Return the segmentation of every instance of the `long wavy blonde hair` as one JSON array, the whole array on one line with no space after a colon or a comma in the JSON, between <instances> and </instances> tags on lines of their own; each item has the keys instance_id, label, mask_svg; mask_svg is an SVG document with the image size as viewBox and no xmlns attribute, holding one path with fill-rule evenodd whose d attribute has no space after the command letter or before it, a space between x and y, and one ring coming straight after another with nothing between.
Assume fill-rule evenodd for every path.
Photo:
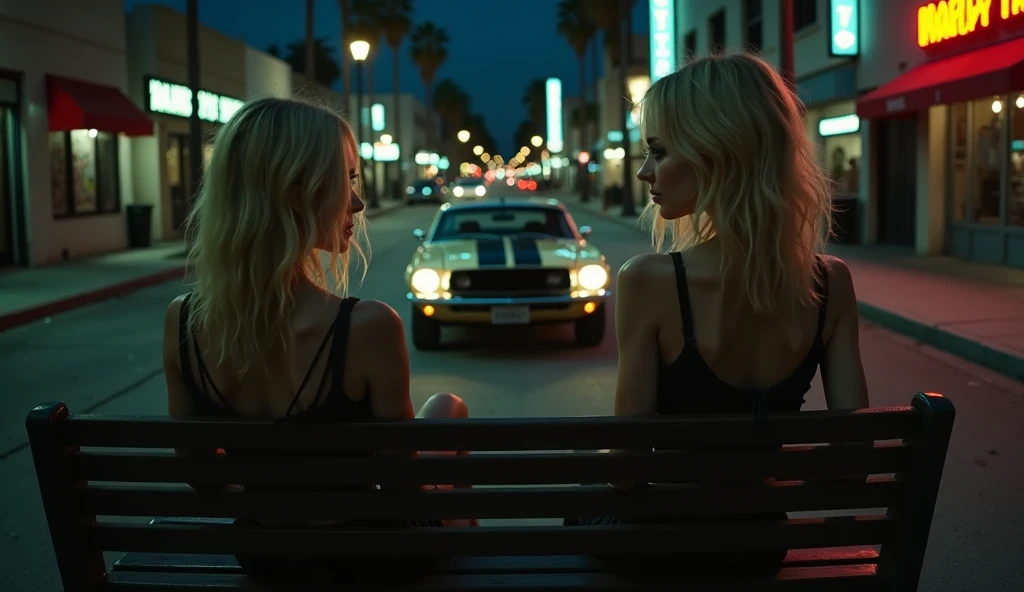
<instances>
[{"instance_id":1,"label":"long wavy blonde hair","mask_svg":"<svg viewBox=\"0 0 1024 592\"><path fill-rule=\"evenodd\" d=\"M666 224L652 201L641 216L651 224L654 250L684 250L717 237L723 252L722 270L740 271L742 294L756 313L775 313L782 307L816 304L820 300L814 285L820 271L815 261L830 233L831 191L829 179L816 158L816 147L806 133L799 99L772 66L758 57L746 53L699 58L651 85L635 108L643 137L654 137L694 168L698 188L694 214Z\"/></svg>"},{"instance_id":2,"label":"long wavy blonde hair","mask_svg":"<svg viewBox=\"0 0 1024 592\"><path fill-rule=\"evenodd\" d=\"M344 217L351 199L348 150L356 155L356 140L349 123L329 108L306 100L265 98L245 103L217 133L203 185L185 225L190 245L187 262L195 278L189 331L201 331L218 365L228 362L240 377L253 367L265 367L271 352L287 351L295 340L289 321L299 284L308 280L328 292L347 294L350 252L356 250L365 276L369 250L360 247L366 236L366 225L362 214L353 215L354 233L347 252L340 255Z\"/></svg>"}]
</instances>

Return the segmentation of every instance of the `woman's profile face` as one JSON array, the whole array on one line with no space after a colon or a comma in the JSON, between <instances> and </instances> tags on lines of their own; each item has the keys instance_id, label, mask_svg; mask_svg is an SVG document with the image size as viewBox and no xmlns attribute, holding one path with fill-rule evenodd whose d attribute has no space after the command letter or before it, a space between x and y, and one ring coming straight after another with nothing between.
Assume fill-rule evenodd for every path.
<instances>
[{"instance_id":1,"label":"woman's profile face","mask_svg":"<svg viewBox=\"0 0 1024 592\"><path fill-rule=\"evenodd\" d=\"M645 161L637 173L637 179L648 184L652 201L660 206L660 216L667 220L673 220L693 214L697 197L697 183L694 168L677 154L671 153L656 136L652 135L646 139Z\"/></svg>"}]
</instances>

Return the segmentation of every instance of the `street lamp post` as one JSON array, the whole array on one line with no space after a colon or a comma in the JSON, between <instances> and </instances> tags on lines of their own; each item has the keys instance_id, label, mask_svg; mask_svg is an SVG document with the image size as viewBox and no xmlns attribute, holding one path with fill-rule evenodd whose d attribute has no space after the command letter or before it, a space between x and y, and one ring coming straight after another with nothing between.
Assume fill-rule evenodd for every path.
<instances>
[{"instance_id":1,"label":"street lamp post","mask_svg":"<svg viewBox=\"0 0 1024 592\"><path fill-rule=\"evenodd\" d=\"M780 12L779 16L780 20L780 70L785 80L790 84L791 88L795 89L794 30L794 5L793 0L780 0Z\"/></svg>"},{"instance_id":2,"label":"street lamp post","mask_svg":"<svg viewBox=\"0 0 1024 592\"><path fill-rule=\"evenodd\" d=\"M366 40L357 40L350 42L350 50L356 65L357 130L358 137L357 146L360 174L360 178L363 182L365 191L365 167L362 152L362 145L365 135L363 112L363 65L370 52L370 45ZM368 207L373 208L381 207L375 193L370 191Z\"/></svg>"}]
</instances>

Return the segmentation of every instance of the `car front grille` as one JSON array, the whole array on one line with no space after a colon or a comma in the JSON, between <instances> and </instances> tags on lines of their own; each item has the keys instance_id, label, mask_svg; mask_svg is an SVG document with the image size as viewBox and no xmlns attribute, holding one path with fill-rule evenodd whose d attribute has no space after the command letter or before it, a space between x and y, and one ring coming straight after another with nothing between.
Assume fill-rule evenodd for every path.
<instances>
[{"instance_id":1,"label":"car front grille","mask_svg":"<svg viewBox=\"0 0 1024 592\"><path fill-rule=\"evenodd\" d=\"M450 293L454 296L497 296L501 295L522 296L536 296L559 295L567 293L570 287L570 279L568 269L502 269L500 270L473 270L453 272L450 281Z\"/></svg>"}]
</instances>

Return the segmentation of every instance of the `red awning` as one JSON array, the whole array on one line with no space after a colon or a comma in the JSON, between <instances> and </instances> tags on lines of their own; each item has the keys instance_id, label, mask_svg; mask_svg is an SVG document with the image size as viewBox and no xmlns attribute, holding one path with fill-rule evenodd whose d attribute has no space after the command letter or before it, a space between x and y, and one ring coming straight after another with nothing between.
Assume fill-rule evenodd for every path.
<instances>
[{"instance_id":1,"label":"red awning","mask_svg":"<svg viewBox=\"0 0 1024 592\"><path fill-rule=\"evenodd\" d=\"M857 103L857 116L869 119L901 116L939 104L948 104L977 99L989 96L1024 91L1024 37L993 45L948 58L926 63L900 76L893 81L861 97Z\"/></svg>"},{"instance_id":2,"label":"red awning","mask_svg":"<svg viewBox=\"0 0 1024 592\"><path fill-rule=\"evenodd\" d=\"M144 136L153 134L153 122L117 88L83 81L47 75L47 84L49 108L49 131L68 131L78 129L96 129L100 131L115 133L123 133L130 136Z\"/></svg>"}]
</instances>

